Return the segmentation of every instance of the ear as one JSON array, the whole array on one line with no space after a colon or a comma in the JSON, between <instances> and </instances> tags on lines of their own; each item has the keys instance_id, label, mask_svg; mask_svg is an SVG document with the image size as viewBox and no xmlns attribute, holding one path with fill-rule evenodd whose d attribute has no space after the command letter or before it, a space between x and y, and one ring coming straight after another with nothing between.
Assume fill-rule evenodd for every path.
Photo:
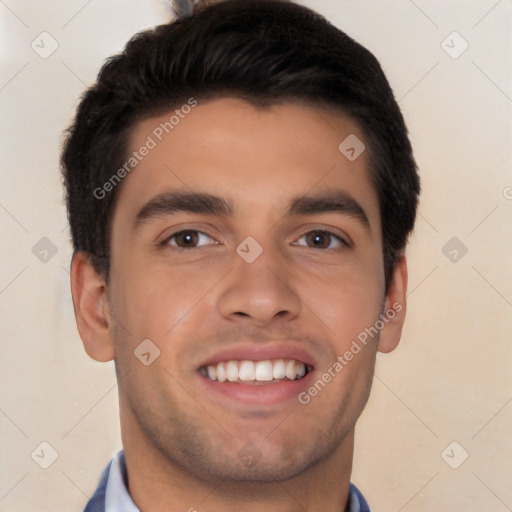
<instances>
[{"instance_id":1,"label":"ear","mask_svg":"<svg viewBox=\"0 0 512 512\"><path fill-rule=\"evenodd\" d=\"M100 276L91 264L89 256L83 252L76 252L73 256L71 266L71 290L76 321L77 325L85 350L89 356L98 361L104 362L112 360L115 354L110 334L110 317L107 296L107 288L104 278Z\"/></svg>"},{"instance_id":2,"label":"ear","mask_svg":"<svg viewBox=\"0 0 512 512\"><path fill-rule=\"evenodd\" d=\"M383 313L384 317L383 319L384 325L380 333L378 347L378 351L385 353L390 352L396 348L400 340L402 330L405 319L406 309L406 297L408 278L407 264L405 255L403 255L397 260L386 297L385 304Z\"/></svg>"}]
</instances>

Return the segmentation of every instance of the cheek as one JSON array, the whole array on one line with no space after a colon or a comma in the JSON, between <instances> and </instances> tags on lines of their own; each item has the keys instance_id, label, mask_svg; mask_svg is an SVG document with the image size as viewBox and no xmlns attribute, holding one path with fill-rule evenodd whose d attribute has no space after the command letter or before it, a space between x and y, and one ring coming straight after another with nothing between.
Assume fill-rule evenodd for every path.
<instances>
[{"instance_id":1,"label":"cheek","mask_svg":"<svg viewBox=\"0 0 512 512\"><path fill-rule=\"evenodd\" d=\"M345 271L330 275L324 278L317 279L313 282L304 283L302 289L302 296L304 301L324 324L328 327L337 348L339 350L356 337L360 332L374 324L378 319L383 300L383 286L376 286L378 279L374 272L368 270L364 272L347 269Z\"/></svg>"},{"instance_id":2,"label":"cheek","mask_svg":"<svg viewBox=\"0 0 512 512\"><path fill-rule=\"evenodd\" d=\"M116 283L112 293L112 300L119 320L126 328L135 342L146 338L153 339L160 345L164 347L170 337L188 324L189 317L194 317L194 312L199 309L198 304L204 301L204 297L215 282L213 272L206 276L202 273L197 271L193 272L177 269L172 269L161 264L148 262L143 263L133 260L120 262L117 267L116 274L112 276L112 282Z\"/></svg>"},{"instance_id":3,"label":"cheek","mask_svg":"<svg viewBox=\"0 0 512 512\"><path fill-rule=\"evenodd\" d=\"M310 416L315 418L313 423L332 421L333 414L335 423L340 428L352 427L366 405L370 393L375 362L375 350L370 344L353 349L347 346L340 350L337 355L318 370L316 379L307 390L298 397L300 403L313 408L314 412Z\"/></svg>"}]
</instances>

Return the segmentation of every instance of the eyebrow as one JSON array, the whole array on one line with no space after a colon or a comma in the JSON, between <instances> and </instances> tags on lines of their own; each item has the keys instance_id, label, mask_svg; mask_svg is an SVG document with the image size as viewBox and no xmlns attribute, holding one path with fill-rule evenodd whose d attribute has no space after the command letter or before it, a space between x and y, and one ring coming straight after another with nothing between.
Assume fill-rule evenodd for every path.
<instances>
[{"instance_id":1,"label":"eyebrow","mask_svg":"<svg viewBox=\"0 0 512 512\"><path fill-rule=\"evenodd\" d=\"M184 212L222 216L233 216L234 208L231 200L208 193L181 191L175 191L160 194L149 201L140 209L135 219L134 230L142 224L153 219L179 212ZM334 189L312 195L310 194L294 198L289 202L289 208L284 217L303 215L319 214L331 212L337 212L354 218L360 221L367 230L371 231L369 219L363 207L348 193L342 190Z\"/></svg>"},{"instance_id":2,"label":"eyebrow","mask_svg":"<svg viewBox=\"0 0 512 512\"><path fill-rule=\"evenodd\" d=\"M333 189L316 195L306 195L293 199L286 216L316 214L335 212L350 216L360 221L367 230L371 232L370 224L368 216L362 206L349 194L342 190Z\"/></svg>"},{"instance_id":3,"label":"eyebrow","mask_svg":"<svg viewBox=\"0 0 512 512\"><path fill-rule=\"evenodd\" d=\"M143 206L137 215L135 221L135 229L144 222L152 219L179 212L185 212L216 215L232 216L234 209L231 201L208 193L175 191L158 195Z\"/></svg>"}]
</instances>

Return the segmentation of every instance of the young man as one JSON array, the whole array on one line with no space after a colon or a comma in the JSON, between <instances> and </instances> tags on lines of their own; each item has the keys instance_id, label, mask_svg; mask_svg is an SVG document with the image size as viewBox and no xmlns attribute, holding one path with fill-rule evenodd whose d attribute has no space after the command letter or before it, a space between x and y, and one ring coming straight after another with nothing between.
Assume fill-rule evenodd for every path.
<instances>
[{"instance_id":1,"label":"young man","mask_svg":"<svg viewBox=\"0 0 512 512\"><path fill-rule=\"evenodd\" d=\"M82 100L62 154L74 251L71 269L71 286L78 327L86 352L97 361L116 360L123 448L105 469L98 488L85 510L91 511L368 511L368 503L350 481L355 425L369 397L377 351L389 352L398 345L404 320L407 273L404 251L415 217L420 184L402 116L376 58L315 12L290 2L247 0L214 4L189 17L135 36L120 55L110 59Z\"/></svg>"}]
</instances>

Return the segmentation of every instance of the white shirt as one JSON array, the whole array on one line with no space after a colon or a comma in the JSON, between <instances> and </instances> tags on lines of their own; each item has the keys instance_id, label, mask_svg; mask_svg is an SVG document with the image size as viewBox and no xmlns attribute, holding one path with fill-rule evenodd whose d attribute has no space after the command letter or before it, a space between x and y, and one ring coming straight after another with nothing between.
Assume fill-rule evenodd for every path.
<instances>
[{"instance_id":1,"label":"white shirt","mask_svg":"<svg viewBox=\"0 0 512 512\"><path fill-rule=\"evenodd\" d=\"M131 499L125 484L126 472L126 468L124 460L124 451L122 450L116 454L112 460L112 464L110 468L108 481L107 483L105 497L105 512L141 512Z\"/></svg>"}]
</instances>

